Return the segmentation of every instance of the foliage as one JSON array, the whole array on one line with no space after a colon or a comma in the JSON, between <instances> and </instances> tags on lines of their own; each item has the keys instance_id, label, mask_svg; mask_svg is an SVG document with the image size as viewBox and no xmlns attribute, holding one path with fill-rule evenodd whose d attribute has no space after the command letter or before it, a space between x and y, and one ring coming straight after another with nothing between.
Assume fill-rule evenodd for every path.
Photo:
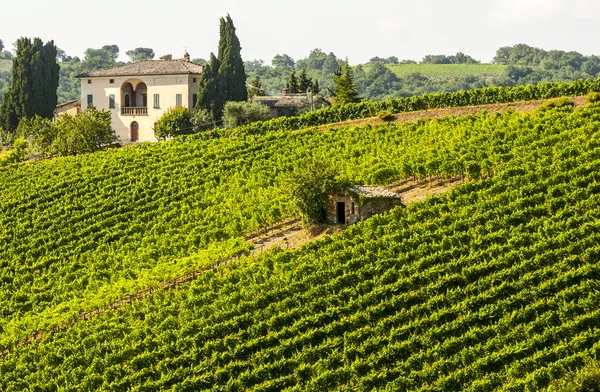
<instances>
[{"instance_id":1,"label":"foliage","mask_svg":"<svg viewBox=\"0 0 600 392\"><path fill-rule=\"evenodd\" d=\"M220 29L221 33L220 37L218 58L219 62L219 76L223 81L223 87L225 91L224 102L231 101L247 101L248 95L246 84L246 76L243 61L241 57L241 47L240 42L235 32L236 30L231 18L228 14L227 17L220 19L221 28ZM221 111L215 111L215 115L220 118Z\"/></svg>"},{"instance_id":2,"label":"foliage","mask_svg":"<svg viewBox=\"0 0 600 392\"><path fill-rule=\"evenodd\" d=\"M57 49L52 40L45 44L38 38L32 40L28 38L20 38L17 42L17 54L13 61L12 74L12 83L3 96L2 104L0 106L0 126L7 131L14 132L17 128L20 121L23 117L31 117L37 115L47 118L52 118L57 101L57 91L59 79L59 66L56 62Z\"/></svg>"},{"instance_id":3,"label":"foliage","mask_svg":"<svg viewBox=\"0 0 600 392\"><path fill-rule=\"evenodd\" d=\"M153 50L154 49L148 48L139 47L132 50L127 51L126 54L130 59L130 61L134 63L137 62L142 61L151 60L154 58L155 54Z\"/></svg>"},{"instance_id":4,"label":"foliage","mask_svg":"<svg viewBox=\"0 0 600 392\"><path fill-rule=\"evenodd\" d=\"M194 132L199 132L209 130L215 128L216 125L212 113L204 109L199 109L195 111L191 120Z\"/></svg>"},{"instance_id":5,"label":"foliage","mask_svg":"<svg viewBox=\"0 0 600 392\"><path fill-rule=\"evenodd\" d=\"M557 99L552 100L542 103L542 108L546 109L557 108L566 107L568 106L573 107L575 102L571 101L568 97L560 97Z\"/></svg>"},{"instance_id":6,"label":"foliage","mask_svg":"<svg viewBox=\"0 0 600 392\"><path fill-rule=\"evenodd\" d=\"M192 121L193 116L189 109L179 106L175 106L166 110L163 115L159 118L155 124L154 131L155 137L159 140L164 140L174 136L192 133L193 126Z\"/></svg>"},{"instance_id":7,"label":"foliage","mask_svg":"<svg viewBox=\"0 0 600 392\"><path fill-rule=\"evenodd\" d=\"M360 102L359 96L353 82L352 72L350 67L347 62L337 70L333 79L335 87L335 91L332 91L332 94L335 98L335 106L342 106L348 104Z\"/></svg>"},{"instance_id":8,"label":"foliage","mask_svg":"<svg viewBox=\"0 0 600 392\"><path fill-rule=\"evenodd\" d=\"M111 289L128 279L147 285L140 276L159 263L168 271L166 260L204 248L220 230L231 236L252 228L246 223L274 204L288 205L278 177L294 171L303 156L334 163L357 182L383 165L415 164L415 170L435 170L435 163L452 173L461 172L468 161L493 161L495 173L480 181L463 184L450 192L367 220L340 233L291 251L275 250L255 259L234 261L173 290L161 290L145 298L14 349L0 359L0 386L5 392L60 389L63 384L78 390L276 390L543 391L553 379L584 366L586 359L598 355L600 300L597 290L600 222L598 171L600 164L600 106L592 105L579 110L548 110L530 114L510 112L359 128L349 127L326 133L319 130L179 143L163 143L2 169L1 233L3 342L12 334L31 336L25 324L63 298L81 298L81 307L64 304L58 309L72 318L89 303L89 294L105 287L108 300L119 294ZM54 235L36 228L50 224Z\"/></svg>"},{"instance_id":9,"label":"foliage","mask_svg":"<svg viewBox=\"0 0 600 392\"><path fill-rule=\"evenodd\" d=\"M223 116L223 123L226 128L232 128L259 121L264 121L270 119L271 117L268 107L257 101L235 102L230 101L225 104Z\"/></svg>"},{"instance_id":10,"label":"foliage","mask_svg":"<svg viewBox=\"0 0 600 392\"><path fill-rule=\"evenodd\" d=\"M217 117L216 114L221 112L225 102L224 99L223 82L219 75L218 71L220 66L220 62L215 55L211 52L210 62L204 66L203 72L200 77L199 84L198 101L197 99L196 109L200 110L202 109L212 113Z\"/></svg>"},{"instance_id":11,"label":"foliage","mask_svg":"<svg viewBox=\"0 0 600 392\"><path fill-rule=\"evenodd\" d=\"M600 89L600 79L589 79L570 82L558 82L535 85L511 87L490 87L453 93L432 94L408 98L401 98L379 102L373 101L350 104L340 107L329 107L314 111L298 116L272 119L268 121L251 124L233 129L228 133L235 134L263 134L269 132L307 128L342 121L373 117L381 110L387 110L395 114L405 112L438 108L489 104L553 98L558 97L583 95Z\"/></svg>"},{"instance_id":12,"label":"foliage","mask_svg":"<svg viewBox=\"0 0 600 392\"><path fill-rule=\"evenodd\" d=\"M93 105L89 105L85 110L78 114L73 116L66 114L61 116L56 119L56 135L50 147L52 155L63 156L94 152L105 146L109 145L117 141L117 137L111 125L111 115L109 111L105 110L97 110Z\"/></svg>"},{"instance_id":13,"label":"foliage","mask_svg":"<svg viewBox=\"0 0 600 392\"><path fill-rule=\"evenodd\" d=\"M586 102L588 103L592 103L599 102L600 100L600 93L594 91L587 94L586 98Z\"/></svg>"},{"instance_id":14,"label":"foliage","mask_svg":"<svg viewBox=\"0 0 600 392\"><path fill-rule=\"evenodd\" d=\"M288 177L286 181L286 186L290 198L303 217L304 224L316 224L325 222L325 209L328 197L334 193L342 190L344 185L338 178L339 174L334 168L327 163L319 160L320 161L305 161L299 163L297 169L292 172Z\"/></svg>"},{"instance_id":15,"label":"foliage","mask_svg":"<svg viewBox=\"0 0 600 392\"><path fill-rule=\"evenodd\" d=\"M54 122L49 119L35 115L34 117L22 119L16 131L16 137L22 138L28 140L28 156L34 159L52 156L55 151L54 150L53 143L57 135L58 129Z\"/></svg>"},{"instance_id":16,"label":"foliage","mask_svg":"<svg viewBox=\"0 0 600 392\"><path fill-rule=\"evenodd\" d=\"M395 115L391 112L386 110L383 110L378 112L377 117L385 121L391 121L395 119Z\"/></svg>"},{"instance_id":17,"label":"foliage","mask_svg":"<svg viewBox=\"0 0 600 392\"><path fill-rule=\"evenodd\" d=\"M251 98L257 96L264 96L265 94L264 90L262 89L262 85L261 81L259 77L254 77L256 78L251 79L248 87L248 92L249 98Z\"/></svg>"},{"instance_id":18,"label":"foliage","mask_svg":"<svg viewBox=\"0 0 600 392\"><path fill-rule=\"evenodd\" d=\"M0 166L9 163L16 163L21 162L25 160L28 153L28 142L25 138L17 137L14 139L14 143L12 147L5 156L0 159Z\"/></svg>"},{"instance_id":19,"label":"foliage","mask_svg":"<svg viewBox=\"0 0 600 392\"><path fill-rule=\"evenodd\" d=\"M574 373L569 374L565 377L552 383L548 389L548 392L600 392L600 366L597 361L588 361L587 365Z\"/></svg>"}]
</instances>

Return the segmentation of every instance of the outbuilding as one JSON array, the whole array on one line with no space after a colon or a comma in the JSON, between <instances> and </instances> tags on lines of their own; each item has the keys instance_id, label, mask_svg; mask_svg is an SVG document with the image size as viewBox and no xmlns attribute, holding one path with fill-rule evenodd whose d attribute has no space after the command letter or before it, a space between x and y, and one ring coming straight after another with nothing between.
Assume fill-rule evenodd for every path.
<instances>
[{"instance_id":1,"label":"outbuilding","mask_svg":"<svg viewBox=\"0 0 600 392\"><path fill-rule=\"evenodd\" d=\"M384 188L376 186L351 186L345 191L330 195L326 207L326 217L327 223L334 224L353 224L364 220L374 215L383 213L397 206L402 206L401 197L397 194Z\"/></svg>"}]
</instances>

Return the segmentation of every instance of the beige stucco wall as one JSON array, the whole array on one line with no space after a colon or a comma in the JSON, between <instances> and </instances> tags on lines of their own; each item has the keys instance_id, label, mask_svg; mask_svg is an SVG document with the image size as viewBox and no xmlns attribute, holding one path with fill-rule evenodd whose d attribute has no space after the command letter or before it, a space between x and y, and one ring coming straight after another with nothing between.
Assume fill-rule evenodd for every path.
<instances>
[{"instance_id":1,"label":"beige stucco wall","mask_svg":"<svg viewBox=\"0 0 600 392\"><path fill-rule=\"evenodd\" d=\"M193 110L193 94L198 94L198 82L200 75L169 75L165 76L108 77L81 78L81 109L86 110L88 93L93 95L93 103L96 108L110 111L112 116L112 126L120 140L124 142L130 141L130 127L132 122L137 121L139 128L139 141L156 141L153 130L154 124L166 110L176 104L176 94L182 94L182 105ZM147 91L148 115L121 115L121 109L124 105L124 96L120 89L129 82L136 88L141 81L147 85ZM160 107L153 108L153 94L159 94ZM115 109L109 108L109 98L111 94L115 94ZM138 99L137 106L142 106L141 99ZM114 83L109 83L112 78ZM195 77L196 82L192 81Z\"/></svg>"}]
</instances>

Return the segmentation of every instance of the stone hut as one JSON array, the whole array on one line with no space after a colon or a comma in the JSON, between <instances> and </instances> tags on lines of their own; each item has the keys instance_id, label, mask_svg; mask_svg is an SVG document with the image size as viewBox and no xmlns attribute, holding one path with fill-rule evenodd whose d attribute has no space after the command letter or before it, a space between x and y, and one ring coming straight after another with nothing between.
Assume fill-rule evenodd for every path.
<instances>
[{"instance_id":1,"label":"stone hut","mask_svg":"<svg viewBox=\"0 0 600 392\"><path fill-rule=\"evenodd\" d=\"M403 205L399 195L382 187L372 186L351 186L345 191L330 195L326 207L326 219L327 223L338 224L353 224L366 219L374 215L385 212L397 206Z\"/></svg>"}]
</instances>

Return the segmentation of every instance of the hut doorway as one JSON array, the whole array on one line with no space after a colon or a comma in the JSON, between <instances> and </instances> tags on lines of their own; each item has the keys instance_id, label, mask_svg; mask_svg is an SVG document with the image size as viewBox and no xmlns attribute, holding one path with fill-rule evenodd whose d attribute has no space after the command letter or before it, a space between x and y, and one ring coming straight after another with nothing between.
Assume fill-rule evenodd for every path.
<instances>
[{"instance_id":1,"label":"hut doorway","mask_svg":"<svg viewBox=\"0 0 600 392\"><path fill-rule=\"evenodd\" d=\"M336 207L337 223L340 224L345 224L346 222L345 209L345 202L338 202L336 203Z\"/></svg>"}]
</instances>

